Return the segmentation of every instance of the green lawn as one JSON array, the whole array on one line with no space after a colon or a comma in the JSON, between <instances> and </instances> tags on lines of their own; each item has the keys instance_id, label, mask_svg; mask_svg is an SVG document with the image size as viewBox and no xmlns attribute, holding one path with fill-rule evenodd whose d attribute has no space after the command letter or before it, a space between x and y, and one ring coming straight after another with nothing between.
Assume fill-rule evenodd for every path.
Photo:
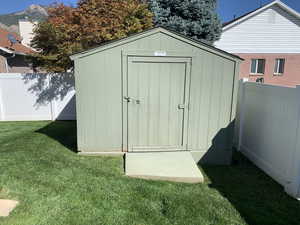
<instances>
[{"instance_id":1,"label":"green lawn","mask_svg":"<svg viewBox=\"0 0 300 225\"><path fill-rule=\"evenodd\" d=\"M20 204L9 218L0 218L0 225L84 225L137 224L141 225L152 224L162 225L167 224L173 225L196 224L202 225L211 224L220 225L224 224L291 225L300 223L300 203L286 195L281 187L242 157L238 155L233 166L206 166L202 168L207 177L205 184L190 184L150 181L128 178L123 175L123 157L85 157L76 155L76 128L74 122L1 122L0 127L0 198L9 198L19 200Z\"/></svg>"}]
</instances>

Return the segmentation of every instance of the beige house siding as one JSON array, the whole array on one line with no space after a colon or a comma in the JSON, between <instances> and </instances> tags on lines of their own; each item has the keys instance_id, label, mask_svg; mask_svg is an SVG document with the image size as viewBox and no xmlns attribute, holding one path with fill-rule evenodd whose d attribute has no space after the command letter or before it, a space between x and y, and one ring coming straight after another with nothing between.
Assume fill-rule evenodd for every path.
<instances>
[{"instance_id":1,"label":"beige house siding","mask_svg":"<svg viewBox=\"0 0 300 225\"><path fill-rule=\"evenodd\" d=\"M0 55L0 73L6 73L7 72L6 63L6 58L5 57Z\"/></svg>"}]
</instances>

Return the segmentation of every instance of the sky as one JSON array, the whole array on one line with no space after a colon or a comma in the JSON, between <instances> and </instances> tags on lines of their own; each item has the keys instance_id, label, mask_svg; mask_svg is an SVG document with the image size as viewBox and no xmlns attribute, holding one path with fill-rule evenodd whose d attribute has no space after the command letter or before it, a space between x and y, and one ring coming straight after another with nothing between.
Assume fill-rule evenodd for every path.
<instances>
[{"instance_id":1,"label":"sky","mask_svg":"<svg viewBox=\"0 0 300 225\"><path fill-rule=\"evenodd\" d=\"M233 19L235 15L237 17L238 17L250 11L252 11L258 8L262 5L268 4L273 1L271 0L218 0L218 8L217 10L222 21L225 22ZM300 0L280 0L283 2L287 5L299 12L300 12Z\"/></svg>"},{"instance_id":2,"label":"sky","mask_svg":"<svg viewBox=\"0 0 300 225\"><path fill-rule=\"evenodd\" d=\"M218 0L218 8L217 10L222 21L225 22L230 20L234 18L234 16L238 17L244 14L257 8L262 4L267 4L273 0ZM36 4L47 5L56 1L54 0L5 0L1 3L0 14L4 14L23 10L32 4ZM300 13L300 0L282 0L283 2L291 7ZM55 0L58 2L63 2L67 4L75 5L78 0Z\"/></svg>"}]
</instances>

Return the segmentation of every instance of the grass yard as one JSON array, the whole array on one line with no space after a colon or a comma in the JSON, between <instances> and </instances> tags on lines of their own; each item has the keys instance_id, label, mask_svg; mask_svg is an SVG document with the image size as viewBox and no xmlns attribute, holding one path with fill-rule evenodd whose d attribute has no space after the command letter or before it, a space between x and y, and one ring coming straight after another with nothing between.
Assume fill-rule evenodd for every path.
<instances>
[{"instance_id":1,"label":"grass yard","mask_svg":"<svg viewBox=\"0 0 300 225\"><path fill-rule=\"evenodd\" d=\"M170 224L229 225L240 225L244 224L253 225L300 225L300 203L286 195L281 187L244 158L238 155L233 166L206 166L202 168L206 175L206 184L190 184L150 181L128 178L123 175L123 159L119 157L85 157L76 155L76 128L74 122L1 122L0 127L0 198L7 198L19 200L20 204L8 218L0 218L0 225L90 225L131 224L142 225L155 224L159 225Z\"/></svg>"}]
</instances>

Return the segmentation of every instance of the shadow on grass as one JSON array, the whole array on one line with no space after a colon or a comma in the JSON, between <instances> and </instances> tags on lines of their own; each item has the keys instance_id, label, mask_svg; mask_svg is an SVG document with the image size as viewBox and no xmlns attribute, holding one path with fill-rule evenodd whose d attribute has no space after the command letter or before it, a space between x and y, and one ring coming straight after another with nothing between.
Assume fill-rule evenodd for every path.
<instances>
[{"instance_id":1,"label":"shadow on grass","mask_svg":"<svg viewBox=\"0 0 300 225\"><path fill-rule=\"evenodd\" d=\"M209 186L217 190L226 198L227 198L249 225L300 225L300 202L290 197L284 192L283 187L274 181L239 153L235 153L234 157L233 166L202 166L203 169L209 181Z\"/></svg>"},{"instance_id":2,"label":"shadow on grass","mask_svg":"<svg viewBox=\"0 0 300 225\"><path fill-rule=\"evenodd\" d=\"M57 141L63 145L71 151L77 153L77 136L76 121L55 121L50 123L46 126L36 131L36 132L44 134L53 139Z\"/></svg>"}]
</instances>

